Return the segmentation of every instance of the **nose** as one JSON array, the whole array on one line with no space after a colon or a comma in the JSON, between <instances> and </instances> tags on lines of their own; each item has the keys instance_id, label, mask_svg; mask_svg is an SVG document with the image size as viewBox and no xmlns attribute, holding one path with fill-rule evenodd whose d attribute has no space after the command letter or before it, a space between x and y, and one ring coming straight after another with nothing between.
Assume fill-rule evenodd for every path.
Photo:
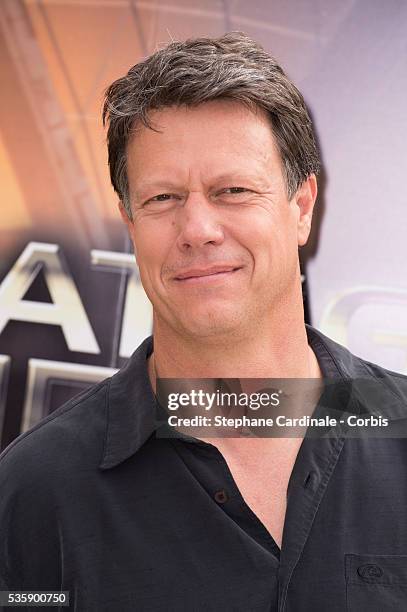
<instances>
[{"instance_id":1,"label":"nose","mask_svg":"<svg viewBox=\"0 0 407 612\"><path fill-rule=\"evenodd\" d=\"M178 238L178 247L183 251L200 248L208 244L217 245L222 243L224 239L224 233L220 222L219 213L216 209L215 205L211 204L202 193L194 192L190 192L184 206L179 208L179 220L180 232Z\"/></svg>"}]
</instances>

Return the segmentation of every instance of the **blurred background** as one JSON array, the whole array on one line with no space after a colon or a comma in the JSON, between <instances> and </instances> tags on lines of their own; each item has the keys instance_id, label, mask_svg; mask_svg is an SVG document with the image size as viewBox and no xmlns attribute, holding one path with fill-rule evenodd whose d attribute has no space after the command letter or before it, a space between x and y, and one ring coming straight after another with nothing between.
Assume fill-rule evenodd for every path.
<instances>
[{"instance_id":1,"label":"blurred background","mask_svg":"<svg viewBox=\"0 0 407 612\"><path fill-rule=\"evenodd\" d=\"M343 0L331 3L318 0L133 0L1 0L0 9L1 110L0 115L0 437L2 447L77 392L113 373L151 331L151 308L141 286L128 238L117 211L117 199L110 185L101 110L104 89L131 66L171 40L199 36L217 36L229 30L241 30L256 39L276 57L304 95L315 122L324 168L319 181L319 193L311 239L301 253L306 321L362 357L407 375L407 128L407 3L403 0Z\"/></svg>"}]
</instances>

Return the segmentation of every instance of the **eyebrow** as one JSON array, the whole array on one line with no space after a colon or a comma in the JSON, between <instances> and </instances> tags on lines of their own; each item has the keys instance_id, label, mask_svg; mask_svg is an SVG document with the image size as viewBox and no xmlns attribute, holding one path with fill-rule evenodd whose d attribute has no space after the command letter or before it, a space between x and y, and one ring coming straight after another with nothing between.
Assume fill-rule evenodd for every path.
<instances>
[{"instance_id":1,"label":"eyebrow","mask_svg":"<svg viewBox=\"0 0 407 612\"><path fill-rule=\"evenodd\" d=\"M153 180L147 180L141 183L134 191L136 198L140 198L142 193L150 189L155 191L173 189L180 189L180 184L171 179L167 180L161 179L157 180L151 179ZM259 175L253 174L249 174L245 172L232 171L234 172L226 172L212 178L210 182L212 185L218 183L226 181L245 181L247 180L252 181L259 186L264 186L264 181Z\"/></svg>"},{"instance_id":2,"label":"eyebrow","mask_svg":"<svg viewBox=\"0 0 407 612\"><path fill-rule=\"evenodd\" d=\"M239 171L234 171L229 173L223 173L213 178L211 182L213 183L217 183L225 181L232 181L241 180L245 181L247 180L252 181L256 183L260 183L263 182L262 177L258 174L252 173L254 174L247 173L247 171L237 172Z\"/></svg>"},{"instance_id":3,"label":"eyebrow","mask_svg":"<svg viewBox=\"0 0 407 612\"><path fill-rule=\"evenodd\" d=\"M176 183L170 180L147 180L136 187L135 191L135 195L139 195L140 193L149 189L159 190L162 189L175 188L179 188L179 184L177 187Z\"/></svg>"}]
</instances>

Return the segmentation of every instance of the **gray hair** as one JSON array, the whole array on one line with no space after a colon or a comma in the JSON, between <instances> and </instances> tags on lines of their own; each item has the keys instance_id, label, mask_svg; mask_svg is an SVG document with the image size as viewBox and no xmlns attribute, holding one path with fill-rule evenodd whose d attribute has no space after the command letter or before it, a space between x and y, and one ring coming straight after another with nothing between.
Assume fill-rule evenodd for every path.
<instances>
[{"instance_id":1,"label":"gray hair","mask_svg":"<svg viewBox=\"0 0 407 612\"><path fill-rule=\"evenodd\" d=\"M216 99L230 99L241 103L254 111L259 108L267 112L281 158L287 194L289 200L305 180L313 173L318 174L320 162L311 120L302 95L285 74L274 58L267 53L262 46L241 32L229 32L218 38L195 38L180 42L172 42L132 67L126 75L113 82L106 90L103 108L103 125L108 124L107 139L109 164L111 181L125 208L130 219L132 218L127 171L126 150L130 135L137 122L154 130L149 117L150 111L176 105L196 106Z\"/></svg>"}]
</instances>

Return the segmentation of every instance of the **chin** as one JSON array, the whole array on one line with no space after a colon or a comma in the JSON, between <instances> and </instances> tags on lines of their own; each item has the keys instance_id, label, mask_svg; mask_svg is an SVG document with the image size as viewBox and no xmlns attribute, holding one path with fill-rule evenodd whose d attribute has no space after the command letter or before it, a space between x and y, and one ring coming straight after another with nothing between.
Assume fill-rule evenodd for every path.
<instances>
[{"instance_id":1,"label":"chin","mask_svg":"<svg viewBox=\"0 0 407 612\"><path fill-rule=\"evenodd\" d=\"M240 329L245 318L239 313L231 313L227 316L225 313L219 312L215 316L211 313L194 317L191 316L186 320L181 321L181 326L189 336L192 336L210 339L211 337L219 339L220 336L234 333Z\"/></svg>"}]
</instances>

